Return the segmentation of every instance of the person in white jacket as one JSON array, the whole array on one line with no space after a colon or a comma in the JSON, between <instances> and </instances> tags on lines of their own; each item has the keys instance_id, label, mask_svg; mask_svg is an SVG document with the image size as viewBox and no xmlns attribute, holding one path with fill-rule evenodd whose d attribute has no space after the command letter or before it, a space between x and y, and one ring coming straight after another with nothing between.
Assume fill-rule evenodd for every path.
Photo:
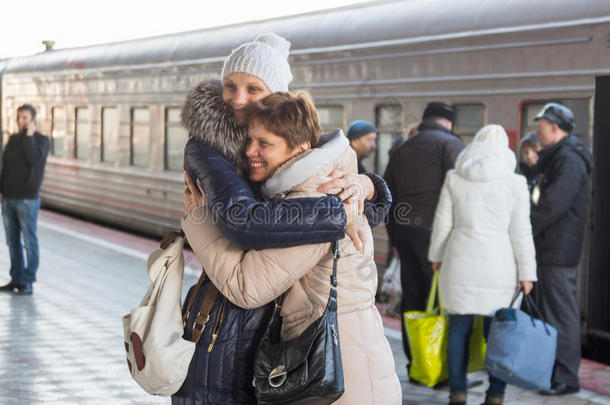
<instances>
[{"instance_id":1,"label":"person in white jacket","mask_svg":"<svg viewBox=\"0 0 610 405\"><path fill-rule=\"evenodd\" d=\"M501 125L486 125L476 135L474 141L461 152L457 159L456 168L447 173L434 219L429 256L435 270L440 271L439 280L441 301L449 314L448 364L449 368L450 404L466 404L466 376L468 361L468 345L475 315L484 315L485 338L495 310L508 306L520 283L524 293L529 294L536 279L535 251L530 220L530 206L528 188L524 177L515 173L516 161L515 155L509 148L508 137ZM485 404L502 404L506 383L491 375Z\"/></svg>"}]
</instances>

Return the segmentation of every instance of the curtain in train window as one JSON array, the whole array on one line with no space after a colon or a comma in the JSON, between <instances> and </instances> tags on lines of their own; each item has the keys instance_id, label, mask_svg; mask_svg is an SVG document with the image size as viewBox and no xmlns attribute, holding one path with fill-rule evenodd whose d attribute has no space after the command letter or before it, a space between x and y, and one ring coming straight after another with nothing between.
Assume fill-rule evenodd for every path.
<instances>
[{"instance_id":1,"label":"curtain in train window","mask_svg":"<svg viewBox=\"0 0 610 405\"><path fill-rule=\"evenodd\" d=\"M63 107L54 107L52 110L52 129L51 133L52 143L52 154L58 156L65 156L65 140L67 123L66 109Z\"/></svg>"},{"instance_id":2,"label":"curtain in train window","mask_svg":"<svg viewBox=\"0 0 610 405\"><path fill-rule=\"evenodd\" d=\"M133 108L131 118L131 165L144 168L148 167L149 159L150 133L150 113L148 108Z\"/></svg>"},{"instance_id":3,"label":"curtain in train window","mask_svg":"<svg viewBox=\"0 0 610 405\"><path fill-rule=\"evenodd\" d=\"M76 157L79 159L88 160L89 156L91 132L91 122L90 109L86 107L76 108L76 122L75 126L76 146Z\"/></svg>"},{"instance_id":4,"label":"curtain in train window","mask_svg":"<svg viewBox=\"0 0 610 405\"><path fill-rule=\"evenodd\" d=\"M106 107L102 109L102 162L115 163L118 161L118 149L119 127L119 120L117 107Z\"/></svg>"},{"instance_id":5,"label":"curtain in train window","mask_svg":"<svg viewBox=\"0 0 610 405\"><path fill-rule=\"evenodd\" d=\"M383 174L389 161L389 151L396 142L403 137L403 109L401 105L377 106L376 113L376 125L378 131L376 161L376 165L375 169L378 174ZM363 162L368 169L366 162Z\"/></svg>"},{"instance_id":6,"label":"curtain in train window","mask_svg":"<svg viewBox=\"0 0 610 405\"><path fill-rule=\"evenodd\" d=\"M183 164L184 148L187 137L186 131L184 129L181 124L180 113L181 109L178 107L166 107L165 122L165 169L171 171L183 171Z\"/></svg>"},{"instance_id":7,"label":"curtain in train window","mask_svg":"<svg viewBox=\"0 0 610 405\"><path fill-rule=\"evenodd\" d=\"M590 98L584 99L566 99L539 101L525 104L522 108L521 115L521 132L520 136L523 137L531 133L536 133L536 123L534 120L535 116L539 113L547 102L557 102L571 109L575 117L575 127L573 134L581 140L590 151L592 147L592 141L590 127Z\"/></svg>"},{"instance_id":8,"label":"curtain in train window","mask_svg":"<svg viewBox=\"0 0 610 405\"><path fill-rule=\"evenodd\" d=\"M471 143L477 131L485 125L485 108L483 104L474 105L453 105L456 113L456 121L454 127L453 132L460 137L465 144Z\"/></svg>"},{"instance_id":9,"label":"curtain in train window","mask_svg":"<svg viewBox=\"0 0 610 405\"><path fill-rule=\"evenodd\" d=\"M339 128L344 129L344 111L343 106L321 106L317 107L321 128L323 133L333 131Z\"/></svg>"}]
</instances>

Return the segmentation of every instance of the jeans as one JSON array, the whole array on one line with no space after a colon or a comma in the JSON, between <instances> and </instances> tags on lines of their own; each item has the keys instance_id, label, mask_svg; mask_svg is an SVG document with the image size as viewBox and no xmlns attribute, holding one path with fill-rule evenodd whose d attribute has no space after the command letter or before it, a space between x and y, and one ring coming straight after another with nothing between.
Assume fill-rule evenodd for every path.
<instances>
[{"instance_id":1,"label":"jeans","mask_svg":"<svg viewBox=\"0 0 610 405\"><path fill-rule=\"evenodd\" d=\"M466 385L469 354L469 343L475 317L475 315L450 315L449 320L449 336L447 352L449 373L449 385L451 393L466 393L467 389ZM506 387L506 383L490 374L489 377L489 387L487 391L487 396L498 397L504 397ZM484 320L484 337L487 339L492 318L485 315Z\"/></svg>"},{"instance_id":2,"label":"jeans","mask_svg":"<svg viewBox=\"0 0 610 405\"><path fill-rule=\"evenodd\" d=\"M10 273L12 284L19 286L31 285L36 279L36 273L39 263L39 251L37 235L37 218L40 205L40 199L14 199L2 197L1 202L2 210L2 214L6 237L6 241L9 248L11 262ZM26 254L27 263L24 263L22 241L21 243L22 236Z\"/></svg>"}]
</instances>

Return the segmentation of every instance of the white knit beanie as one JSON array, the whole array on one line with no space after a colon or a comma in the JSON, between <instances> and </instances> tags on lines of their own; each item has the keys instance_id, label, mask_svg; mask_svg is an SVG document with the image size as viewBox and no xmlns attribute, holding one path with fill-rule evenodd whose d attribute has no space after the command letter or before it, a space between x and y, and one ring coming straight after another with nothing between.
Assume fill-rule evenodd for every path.
<instances>
[{"instance_id":1,"label":"white knit beanie","mask_svg":"<svg viewBox=\"0 0 610 405\"><path fill-rule=\"evenodd\" d=\"M490 143L503 146L509 148L509 140L507 135L504 129L501 125L494 124L490 124L485 126L478 131L475 136L474 142L481 142Z\"/></svg>"},{"instance_id":2,"label":"white knit beanie","mask_svg":"<svg viewBox=\"0 0 610 405\"><path fill-rule=\"evenodd\" d=\"M260 34L253 42L244 44L233 51L226 60L222 69L221 78L224 79L228 75L235 72L240 72L252 75L260 79L265 83L272 93L280 91L287 92L289 83L291 82L293 77L287 60L291 43L284 38L273 33Z\"/></svg>"}]
</instances>

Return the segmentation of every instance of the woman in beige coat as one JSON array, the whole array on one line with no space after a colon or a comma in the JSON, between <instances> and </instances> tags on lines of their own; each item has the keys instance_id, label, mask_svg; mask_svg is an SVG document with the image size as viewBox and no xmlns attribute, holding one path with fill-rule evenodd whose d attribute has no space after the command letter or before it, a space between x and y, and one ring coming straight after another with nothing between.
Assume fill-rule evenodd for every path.
<instances>
[{"instance_id":1,"label":"woman in beige coat","mask_svg":"<svg viewBox=\"0 0 610 405\"><path fill-rule=\"evenodd\" d=\"M288 290L282 309L283 323L281 336L284 341L299 335L324 312L329 292L329 282L333 261L330 243L304 245L290 248L242 251L228 240L213 223L206 206L190 210L191 214L182 220L182 227L199 260L212 282L227 299L242 308L255 308L269 303ZM334 170L356 173L356 155L340 130L321 138L318 118L310 96L306 93L277 93L248 108L249 127L246 153L249 165L249 176L252 181L262 183L260 192L267 198L296 198L321 196L316 187L330 180L328 175ZM380 315L373 302L378 281L373 255L373 240L370 226L364 225L365 246L361 254L348 237L339 242L340 256L338 263L338 320L345 389L337 404L367 404L392 405L401 403L401 387L396 374L391 349L385 337Z\"/></svg>"}]
</instances>

